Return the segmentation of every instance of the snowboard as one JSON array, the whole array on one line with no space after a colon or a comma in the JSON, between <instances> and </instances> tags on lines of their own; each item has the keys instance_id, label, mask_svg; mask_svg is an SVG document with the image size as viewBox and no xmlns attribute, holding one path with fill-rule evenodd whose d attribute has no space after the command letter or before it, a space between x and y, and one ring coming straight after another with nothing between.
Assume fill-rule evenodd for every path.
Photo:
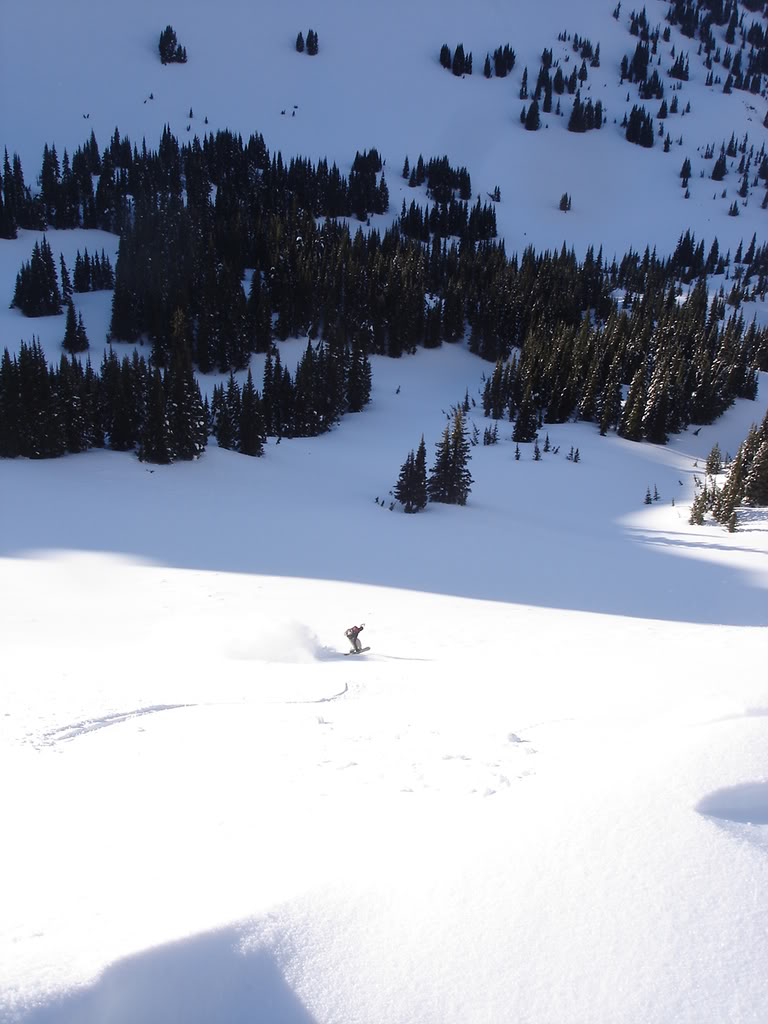
<instances>
[{"instance_id":1,"label":"snowboard","mask_svg":"<svg viewBox=\"0 0 768 1024\"><path fill-rule=\"evenodd\" d=\"M359 651L352 651L344 652L345 656L364 653L370 650L369 646L363 648Z\"/></svg>"}]
</instances>

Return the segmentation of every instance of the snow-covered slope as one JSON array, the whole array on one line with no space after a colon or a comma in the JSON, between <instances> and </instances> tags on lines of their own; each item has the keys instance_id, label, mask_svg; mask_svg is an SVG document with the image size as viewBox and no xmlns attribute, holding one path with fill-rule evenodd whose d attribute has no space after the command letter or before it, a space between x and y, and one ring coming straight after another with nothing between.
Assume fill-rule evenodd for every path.
<instances>
[{"instance_id":1,"label":"snow-covered slope","mask_svg":"<svg viewBox=\"0 0 768 1024\"><path fill-rule=\"evenodd\" d=\"M453 349L416 356L399 394L396 362L377 362L373 408L321 440L272 443L262 460L211 449L198 464L147 468L125 454L96 453L44 463L3 463L1 630L4 655L2 732L3 822L0 1020L26 1022L145 1021L496 1021L757 1022L763 1020L768 824L764 634L768 536L759 516L736 534L686 525L694 464L715 441L732 451L756 406L742 402L720 423L665 449L626 445L574 424L551 429L561 454L515 461L512 441L474 450L471 504L408 518L374 503L396 474L403 448L422 429L433 440L446 403L480 367ZM364 620L370 654L346 659L343 628ZM661 498L650 509L641 503L646 486L657 485ZM563 458L571 443L580 447L580 464Z\"/></svg>"},{"instance_id":2,"label":"snow-covered slope","mask_svg":"<svg viewBox=\"0 0 768 1024\"><path fill-rule=\"evenodd\" d=\"M621 121L638 99L637 85L620 84L620 58L633 55L638 38L629 33L629 8L613 19L609 3L571 3L549 0L522 8L496 0L409 3L395 0L384 10L369 1L329 0L321 6L303 0L277 5L230 0L213 10L205 0L168 0L160 10L149 0L138 0L119 13L92 0L77 0L47 11L42 28L35 4L12 4L5 13L2 77L7 84L2 143L20 154L28 179L39 172L44 143L55 143L59 154L85 143L92 129L102 148L115 132L155 148L165 124L182 140L228 127L246 136L261 131L270 150L335 161L347 173L356 151L377 147L384 159L393 212L414 196L400 176L404 158L448 156L453 165L469 168L475 193L484 197L498 184L503 198L496 214L510 253L533 243L537 248L602 246L608 258L649 245L667 253L688 227L709 244L716 235L724 252L763 228L762 186L736 219L727 215L740 181L733 167L719 188L710 179L713 160L703 160L703 148L746 135L758 150L763 142L766 99L739 91L723 96L721 85L709 88L697 43L673 28L669 44L659 43L660 72L671 103L673 81L667 77L673 47L690 55L690 77L678 94L681 112L664 122L674 144L666 155L658 138L652 151L625 142ZM520 85L524 67L533 88L545 47L566 73L581 62L561 32L600 44L600 68L591 68L581 97L602 100L608 122L601 131L578 135L566 130L573 98L564 94L561 115L544 114L540 132L526 132L520 123ZM437 57L442 43L454 49L460 41L473 55L473 76L459 79L440 67ZM508 43L516 53L516 66L507 78L486 80L481 73L486 53ZM156 42L168 23L189 52L187 65L161 65ZM314 59L294 51L297 33L316 29L321 50ZM664 27L668 4L653 0L645 7L651 28ZM685 201L678 174L687 155L692 161L691 198ZM572 212L563 215L557 205L566 190L572 197ZM654 118L660 104L654 100L644 103ZM725 52L724 27L713 31ZM33 41L34 74L25 40Z\"/></svg>"},{"instance_id":3,"label":"snow-covered slope","mask_svg":"<svg viewBox=\"0 0 768 1024\"><path fill-rule=\"evenodd\" d=\"M552 453L515 460L509 425L501 424L499 445L472 448L473 491L467 508L433 506L417 517L389 510L390 491L408 451L425 435L430 461L451 404L480 392L485 365L456 345L395 361L374 357L373 404L323 437L270 443L262 460L209 447L200 462L155 468L124 454L98 452L46 462L0 461L0 826L0 1021L4 1024L264 1022L268 1024L563 1024L762 1024L768 1015L764 978L768 952L768 683L764 680L768 529L761 509L742 515L738 533L687 524L695 478L714 442L731 455L767 407L765 375L757 402L739 402L718 422L659 447L600 437L591 423L550 426ZM335 160L347 170L357 148L383 152L394 213L411 192L398 176L404 157L445 155L469 168L476 193L502 188L499 222L510 252L527 246L671 247L685 228L726 248L762 229L758 195L733 219L724 200L698 174L696 147L749 133L760 146L765 99L708 92L692 46L683 147L645 152L620 136L627 86L618 89L618 62L636 43L606 5L544 2L522 12L504 3L280 4L135 3L118 12L89 0L56 9L16 4L4 12L1 72L4 144L20 153L29 179L46 142L72 150L94 130L102 146L114 130L154 146L162 129L262 131L270 149ZM552 115L535 135L519 125L521 69L534 78L544 46L565 57L562 30L601 42L601 64L588 78L609 111L603 131L575 137ZM35 334L52 360L60 351L63 316L29 321L5 307L34 237L0 243L0 342L12 348ZM76 296L98 364L109 323L109 293ZM116 251L116 238L97 232L48 232L71 267L77 249ZM475 75L458 81L436 64L440 44L461 42L474 53ZM190 55L186 67L160 67L156 37L171 22ZM518 59L510 79L483 79L483 54L509 41ZM348 659L343 628L363 620L370 654ZM296 33L314 27L321 41L316 59L295 54ZM687 201L677 176L685 154L695 166ZM287 341L280 353L292 369L306 342ZM666 5L648 6L650 24L661 23ZM556 209L564 190L574 197L570 214ZM469 421L485 427L477 404Z\"/></svg>"}]
</instances>

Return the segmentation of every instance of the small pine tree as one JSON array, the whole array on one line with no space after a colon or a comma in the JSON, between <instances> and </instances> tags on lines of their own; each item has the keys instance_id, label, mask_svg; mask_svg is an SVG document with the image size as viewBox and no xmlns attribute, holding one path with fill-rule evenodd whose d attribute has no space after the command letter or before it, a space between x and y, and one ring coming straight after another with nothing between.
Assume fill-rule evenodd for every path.
<instances>
[{"instance_id":1,"label":"small pine tree","mask_svg":"<svg viewBox=\"0 0 768 1024\"><path fill-rule=\"evenodd\" d=\"M72 353L77 352L77 321L75 309L71 298L67 304L67 309L65 325L65 333L62 345L67 352Z\"/></svg>"},{"instance_id":2,"label":"small pine tree","mask_svg":"<svg viewBox=\"0 0 768 1024\"><path fill-rule=\"evenodd\" d=\"M426 447L422 436L416 455L412 450L401 468L399 477L394 489L394 495L397 501L402 504L405 512L411 514L422 510L426 507L428 495L427 488L426 457Z\"/></svg>"},{"instance_id":3,"label":"small pine tree","mask_svg":"<svg viewBox=\"0 0 768 1024\"><path fill-rule=\"evenodd\" d=\"M421 511L426 507L428 499L428 493L426 457L426 448L423 434L415 455L411 495L412 503L416 511Z\"/></svg>"},{"instance_id":4,"label":"small pine tree","mask_svg":"<svg viewBox=\"0 0 768 1024\"><path fill-rule=\"evenodd\" d=\"M708 456L706 466L706 471L709 476L717 476L722 470L722 455L718 443L715 443Z\"/></svg>"},{"instance_id":5,"label":"small pine tree","mask_svg":"<svg viewBox=\"0 0 768 1024\"><path fill-rule=\"evenodd\" d=\"M393 490L394 495L397 501L401 503L405 512L409 514L415 512L411 501L412 483L414 475L415 459L414 452L411 450L401 468L398 479Z\"/></svg>"},{"instance_id":6,"label":"small pine tree","mask_svg":"<svg viewBox=\"0 0 768 1024\"><path fill-rule=\"evenodd\" d=\"M648 505L652 504L652 497L650 489L650 486L648 486L646 492L644 500L644 504Z\"/></svg>"},{"instance_id":7,"label":"small pine tree","mask_svg":"<svg viewBox=\"0 0 768 1024\"><path fill-rule=\"evenodd\" d=\"M254 457L260 457L263 453L266 432L260 399L253 382L252 374L249 367L247 379L242 390L240 410L239 435L239 449L242 454Z\"/></svg>"},{"instance_id":8,"label":"small pine tree","mask_svg":"<svg viewBox=\"0 0 768 1024\"><path fill-rule=\"evenodd\" d=\"M172 454L170 428L166 411L164 388L159 368L155 367L153 374L149 382L145 423L140 434L138 456L141 461L168 465L172 460Z\"/></svg>"},{"instance_id":9,"label":"small pine tree","mask_svg":"<svg viewBox=\"0 0 768 1024\"><path fill-rule=\"evenodd\" d=\"M689 521L690 525L698 525L700 526L704 524L704 516L706 504L706 497L703 491L694 500L691 506Z\"/></svg>"},{"instance_id":10,"label":"small pine tree","mask_svg":"<svg viewBox=\"0 0 768 1024\"><path fill-rule=\"evenodd\" d=\"M454 76L460 77L465 73L466 67L466 59L463 44L459 43L454 51L451 69Z\"/></svg>"},{"instance_id":11,"label":"small pine tree","mask_svg":"<svg viewBox=\"0 0 768 1024\"><path fill-rule=\"evenodd\" d=\"M72 297L73 289L69 273L63 255L60 255L60 264L61 292L62 302L66 304Z\"/></svg>"},{"instance_id":12,"label":"small pine tree","mask_svg":"<svg viewBox=\"0 0 768 1024\"><path fill-rule=\"evenodd\" d=\"M744 497L748 503L757 506L768 506L768 440L764 440L760 445L755 454L750 467L747 473L744 485Z\"/></svg>"},{"instance_id":13,"label":"small pine tree","mask_svg":"<svg viewBox=\"0 0 768 1024\"><path fill-rule=\"evenodd\" d=\"M76 351L81 352L86 351L89 347L89 341L85 329L82 314L78 313L76 333L76 341L77 347Z\"/></svg>"},{"instance_id":14,"label":"small pine tree","mask_svg":"<svg viewBox=\"0 0 768 1024\"><path fill-rule=\"evenodd\" d=\"M454 414L453 425L446 426L442 439L437 445L435 461L428 482L428 493L431 500L442 503L464 505L471 490L472 478L467 467L470 457L470 444L466 437L463 413L459 410Z\"/></svg>"},{"instance_id":15,"label":"small pine tree","mask_svg":"<svg viewBox=\"0 0 768 1024\"><path fill-rule=\"evenodd\" d=\"M299 53L303 53L305 49L305 43L303 34L300 30L296 39L295 49Z\"/></svg>"},{"instance_id":16,"label":"small pine tree","mask_svg":"<svg viewBox=\"0 0 768 1024\"><path fill-rule=\"evenodd\" d=\"M531 131L535 131L539 129L540 125L540 114L538 101L534 98L529 106L524 123L526 130Z\"/></svg>"}]
</instances>

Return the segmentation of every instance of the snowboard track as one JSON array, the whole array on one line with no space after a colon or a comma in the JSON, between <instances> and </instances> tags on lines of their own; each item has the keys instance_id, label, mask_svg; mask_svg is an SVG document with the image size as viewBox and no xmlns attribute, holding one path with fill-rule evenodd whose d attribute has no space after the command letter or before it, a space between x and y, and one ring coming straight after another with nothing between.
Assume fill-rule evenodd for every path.
<instances>
[{"instance_id":1,"label":"snowboard track","mask_svg":"<svg viewBox=\"0 0 768 1024\"><path fill-rule=\"evenodd\" d=\"M90 733L112 726L121 724L147 715L186 708L247 705L250 701L236 701L232 702L210 702L167 704L160 704L143 707L124 712L117 712L97 717L85 719L46 731L32 744L37 747L54 746L61 742L67 742ZM331 702L342 698L349 691L349 684L345 683L343 689L333 694L310 700L270 700L265 703L287 705L307 705Z\"/></svg>"}]
</instances>

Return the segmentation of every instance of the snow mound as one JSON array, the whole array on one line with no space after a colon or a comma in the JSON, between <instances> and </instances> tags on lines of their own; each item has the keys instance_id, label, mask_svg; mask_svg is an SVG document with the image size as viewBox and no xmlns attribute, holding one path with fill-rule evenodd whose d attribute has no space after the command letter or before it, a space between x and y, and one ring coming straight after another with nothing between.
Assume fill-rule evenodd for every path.
<instances>
[{"instance_id":1,"label":"snow mound","mask_svg":"<svg viewBox=\"0 0 768 1024\"><path fill-rule=\"evenodd\" d=\"M743 824L763 825L768 824L768 781L741 784L714 791L702 799L696 808L699 813L732 822Z\"/></svg>"},{"instance_id":2,"label":"snow mound","mask_svg":"<svg viewBox=\"0 0 768 1024\"><path fill-rule=\"evenodd\" d=\"M106 968L92 984L65 993L50 1002L24 1013L24 1024L96 1024L108 1018L118 1024L140 1020L150 1024L164 1024L171 1019L186 1020L226 1020L232 1024L244 1024L261 1016L273 1024L311 1024L311 1018L299 999L290 988L273 956L264 949L243 951L236 928L226 928L166 944L118 961Z\"/></svg>"}]
</instances>

